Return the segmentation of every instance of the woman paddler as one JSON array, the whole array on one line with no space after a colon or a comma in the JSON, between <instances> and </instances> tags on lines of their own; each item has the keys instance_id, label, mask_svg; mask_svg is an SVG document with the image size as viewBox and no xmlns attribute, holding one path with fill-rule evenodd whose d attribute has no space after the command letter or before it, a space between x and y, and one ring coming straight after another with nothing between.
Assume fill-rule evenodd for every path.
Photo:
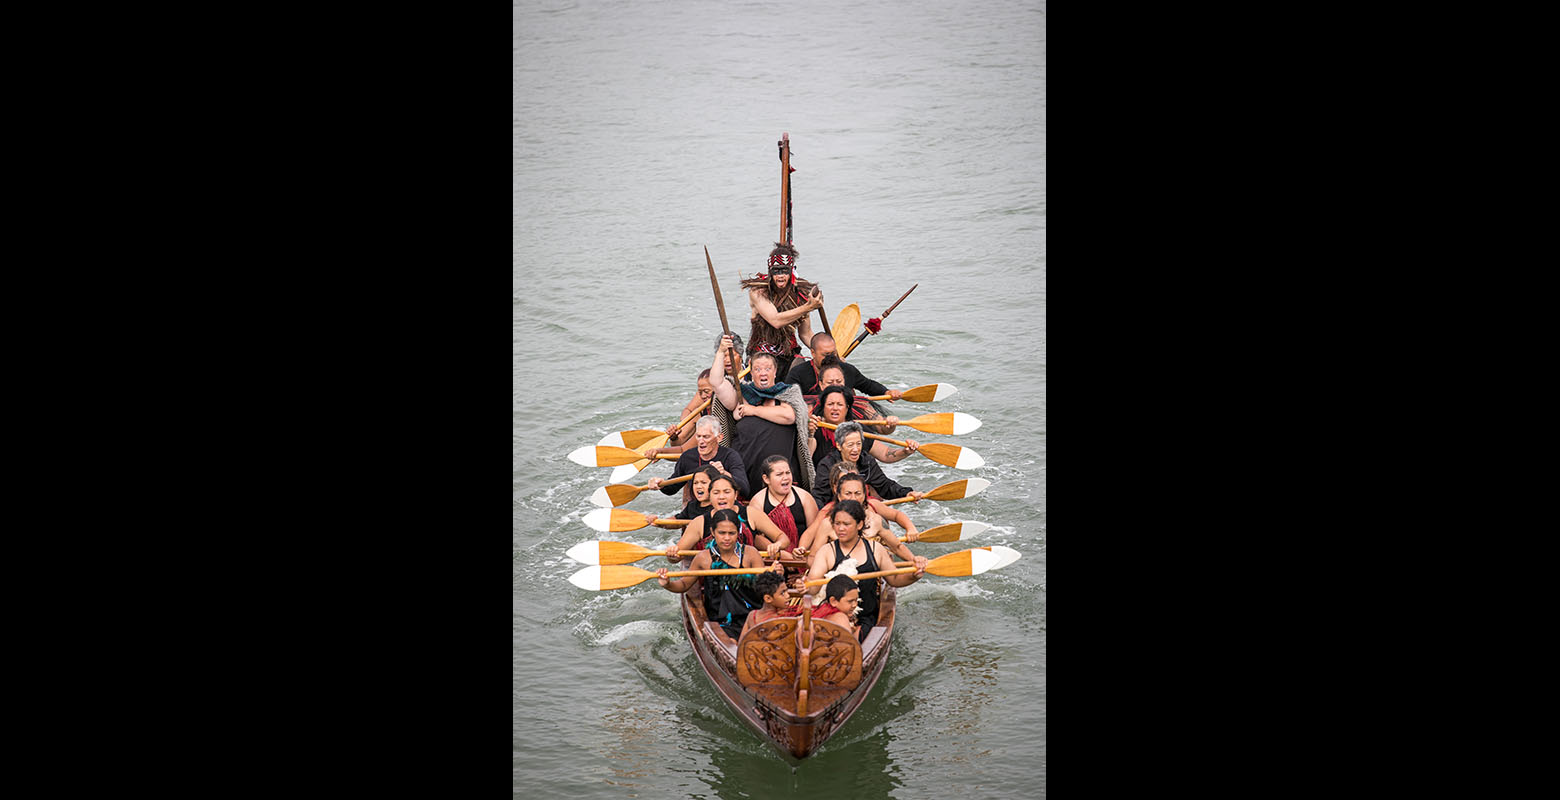
<instances>
[{"instance_id":1,"label":"woman paddler","mask_svg":"<svg viewBox=\"0 0 1560 800\"><path fill-rule=\"evenodd\" d=\"M811 495L794 489L788 460L782 456L770 456L763 464L763 486L748 504L748 519L766 516L788 539L787 547L792 546L801 540L801 533L813 525L818 509Z\"/></svg>"},{"instance_id":2,"label":"woman paddler","mask_svg":"<svg viewBox=\"0 0 1560 800\"><path fill-rule=\"evenodd\" d=\"M814 523L803 532L797 547L788 554L793 558L806 558L833 539L831 519L833 510L839 501L852 500L864 504L866 519L862 534L865 539L882 542L892 555L904 560L912 560L913 554L904 543L917 541L919 534L914 524L904 512L892 506L883 505L879 500L870 496L860 475L855 473L842 473L843 465L837 463L831 470L831 484L835 487L833 501L820 509ZM887 523L891 521L897 524L907 532L903 541L894 535Z\"/></svg>"},{"instance_id":3,"label":"woman paddler","mask_svg":"<svg viewBox=\"0 0 1560 800\"><path fill-rule=\"evenodd\" d=\"M706 576L703 594L705 611L710 621L715 621L734 642L742 630L750 611L762 605L762 599L753 591L756 574ZM721 509L713 512L714 532L709 544L692 559L690 570L763 568L763 559L755 548L744 546L739 540L740 519L733 509ZM657 569L658 584L675 593L684 593L694 585L695 577L667 578L668 568ZM775 564L772 571L783 574L783 565Z\"/></svg>"},{"instance_id":4,"label":"woman paddler","mask_svg":"<svg viewBox=\"0 0 1560 800\"><path fill-rule=\"evenodd\" d=\"M807 441L807 410L798 387L775 380L778 370L777 355L768 351L755 352L750 363L752 380L741 382L740 389L726 373L727 355L733 347L730 335L723 335L711 367L711 377L715 387L715 400L712 404L728 445L736 452L746 468L747 483L755 492L762 482L762 464L770 455L782 455L789 460L794 482L810 492L813 485L813 466Z\"/></svg>"},{"instance_id":5,"label":"woman paddler","mask_svg":"<svg viewBox=\"0 0 1560 800\"><path fill-rule=\"evenodd\" d=\"M838 452L836 441L837 431L820 426L818 422L826 422L837 426L849 420L859 419L852 391L842 385L829 385L824 388L810 414L808 422L815 473L823 459ZM887 442L873 440L870 452L881 463L894 463L907 457L919 448L917 441L906 439L908 447L891 448ZM897 424L898 417L887 418Z\"/></svg>"},{"instance_id":6,"label":"woman paddler","mask_svg":"<svg viewBox=\"0 0 1560 800\"><path fill-rule=\"evenodd\" d=\"M779 554L780 550L791 545L791 540L766 516L755 516L750 520L742 518L735 483L730 476L720 474L711 478L707 493L711 505L703 515L693 518L676 542L668 546L666 553L668 560L679 561L678 551L704 548L713 535L714 528L713 517L719 510L730 510L737 515L739 537L743 544L760 552L766 552L771 558Z\"/></svg>"},{"instance_id":7,"label":"woman paddler","mask_svg":"<svg viewBox=\"0 0 1560 800\"><path fill-rule=\"evenodd\" d=\"M767 272L742 281L741 286L749 291L751 322L747 354L749 358L766 347L780 357L778 375L783 377L789 373L794 359L799 357L798 330L802 341L811 343L813 334L809 321L810 311L823 306L822 288L793 275L798 252L791 245L778 243L769 255Z\"/></svg>"},{"instance_id":8,"label":"woman paddler","mask_svg":"<svg viewBox=\"0 0 1560 800\"><path fill-rule=\"evenodd\" d=\"M871 542L860 536L867 515L861 503L851 500L838 502L832 514L832 523L837 539L828 546L822 547L812 561L806 580L819 579L848 558L855 561L857 574L894 569L891 555L881 543ZM864 641L871 627L877 623L881 580L895 587L905 587L918 580L924 572L928 561L925 557L914 556L915 571L878 578L872 578L855 581L860 590L860 604L856 619L861 628L857 641Z\"/></svg>"},{"instance_id":9,"label":"woman paddler","mask_svg":"<svg viewBox=\"0 0 1560 800\"><path fill-rule=\"evenodd\" d=\"M917 503L926 493L914 491L897 483L884 474L875 458L862 447L865 441L863 427L858 422L846 421L838 426L833 432L838 451L820 460L816 467L819 473L826 474L837 463L843 463L847 471L860 473L869 487L882 499L896 499L909 496ZM827 481L819 481L813 486L811 493L820 506L829 501Z\"/></svg>"}]
</instances>

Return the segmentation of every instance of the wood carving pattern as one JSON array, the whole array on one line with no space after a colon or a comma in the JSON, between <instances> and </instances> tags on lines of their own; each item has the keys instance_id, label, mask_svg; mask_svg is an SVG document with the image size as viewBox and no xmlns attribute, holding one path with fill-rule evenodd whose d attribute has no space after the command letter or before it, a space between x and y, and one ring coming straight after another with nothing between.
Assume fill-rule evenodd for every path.
<instances>
[{"instance_id":1,"label":"wood carving pattern","mask_svg":"<svg viewBox=\"0 0 1560 800\"><path fill-rule=\"evenodd\" d=\"M861 653L859 644L851 630L826 623L814 624L814 642L810 655L808 671L812 681L847 689L855 687L861 680Z\"/></svg>"},{"instance_id":2,"label":"wood carving pattern","mask_svg":"<svg viewBox=\"0 0 1560 800\"><path fill-rule=\"evenodd\" d=\"M796 673L797 659L795 636L796 619L781 619L768 621L750 630L743 638L738 648L737 661L738 680L745 685L766 684L791 685Z\"/></svg>"}]
</instances>

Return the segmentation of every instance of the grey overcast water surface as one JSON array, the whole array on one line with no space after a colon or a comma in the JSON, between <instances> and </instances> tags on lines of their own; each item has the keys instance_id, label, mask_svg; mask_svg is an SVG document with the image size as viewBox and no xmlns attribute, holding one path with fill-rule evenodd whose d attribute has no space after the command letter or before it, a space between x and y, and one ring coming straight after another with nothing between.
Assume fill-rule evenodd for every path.
<instances>
[{"instance_id":1,"label":"grey overcast water surface","mask_svg":"<svg viewBox=\"0 0 1560 800\"><path fill-rule=\"evenodd\" d=\"M1011 798L1044 796L1046 781L1046 4L1005 2L547 2L513 4L513 790L516 797L622 798L925 797ZM929 557L980 544L1006 544L1024 555L1006 570L970 578L928 578L902 592L890 661L867 702L818 754L794 766L736 719L701 672L680 629L676 598L653 583L600 594L575 588L565 579L580 567L563 554L574 543L599 538L662 547L671 537L659 529L599 535L581 521L611 470L576 466L565 455L615 430L667 427L689 398L720 329L703 257L708 245L733 328L746 335L748 311L737 277L760 270L779 231L779 137L789 131L798 275L822 284L829 315L854 301L865 318L877 316L914 283L920 286L849 359L866 374L896 389L942 381L960 389L947 401L890 406L900 416L963 410L984 423L962 438L900 431L919 441L948 441L975 449L987 466L963 473L916 456L885 468L891 477L918 490L974 475L993 483L970 500L902 506L922 528L953 520L979 520L994 526L975 541L914 546ZM648 491L626 508L672 515L676 500ZM671 473L664 462L644 470L634 482Z\"/></svg>"}]
</instances>

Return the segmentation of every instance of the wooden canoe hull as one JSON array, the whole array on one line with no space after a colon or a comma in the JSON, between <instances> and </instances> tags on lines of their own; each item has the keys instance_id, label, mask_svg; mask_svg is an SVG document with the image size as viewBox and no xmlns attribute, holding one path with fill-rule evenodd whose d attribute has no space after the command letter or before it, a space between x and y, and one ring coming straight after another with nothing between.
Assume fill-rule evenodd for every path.
<instances>
[{"instance_id":1,"label":"wooden canoe hull","mask_svg":"<svg viewBox=\"0 0 1560 800\"><path fill-rule=\"evenodd\" d=\"M708 621L703 609L702 582L682 595L682 622L698 661L720 695L746 725L772 743L782 753L798 760L813 754L860 707L880 677L886 662L892 635L895 598L893 587L883 586L878 627L870 635L863 649L859 649L860 682L849 688L834 688L823 682L813 682L805 696L808 708L799 708L796 680L780 685L744 685L736 663L736 652ZM829 626L829 623L814 622L814 626Z\"/></svg>"}]
</instances>

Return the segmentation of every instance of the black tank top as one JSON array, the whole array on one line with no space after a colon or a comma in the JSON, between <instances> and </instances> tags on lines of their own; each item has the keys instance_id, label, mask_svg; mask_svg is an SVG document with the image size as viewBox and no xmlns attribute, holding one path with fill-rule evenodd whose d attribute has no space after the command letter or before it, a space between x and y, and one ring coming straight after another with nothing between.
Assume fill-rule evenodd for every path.
<instances>
[{"instance_id":1,"label":"black tank top","mask_svg":"<svg viewBox=\"0 0 1560 800\"><path fill-rule=\"evenodd\" d=\"M791 502L787 508L793 517L798 535L806 530L805 517L805 509L800 501L797 493L799 489L793 486L790 496ZM771 502L767 486L764 490L763 508L767 516L776 506Z\"/></svg>"},{"instance_id":2,"label":"black tank top","mask_svg":"<svg viewBox=\"0 0 1560 800\"><path fill-rule=\"evenodd\" d=\"M876 623L879 604L879 578L870 578L856 581L860 592L859 610L855 621L860 627L859 640L864 641L868 631ZM881 569L875 559L875 546L863 539L858 539L865 549L867 561L858 567L858 573L876 572ZM843 553L837 540L833 542L836 567L849 556Z\"/></svg>"}]
</instances>

